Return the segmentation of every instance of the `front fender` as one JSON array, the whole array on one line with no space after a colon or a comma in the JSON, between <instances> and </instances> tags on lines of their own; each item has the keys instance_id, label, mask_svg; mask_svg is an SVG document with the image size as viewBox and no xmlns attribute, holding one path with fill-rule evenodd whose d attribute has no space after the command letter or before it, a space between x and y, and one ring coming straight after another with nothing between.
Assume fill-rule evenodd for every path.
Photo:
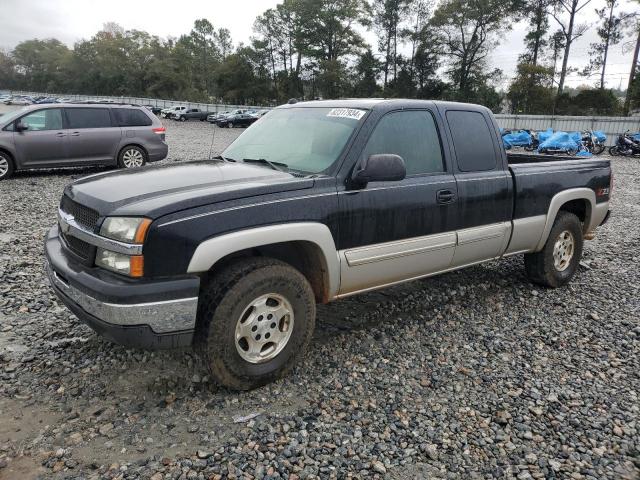
<instances>
[{"instance_id":1,"label":"front fender","mask_svg":"<svg viewBox=\"0 0 640 480\"><path fill-rule=\"evenodd\" d=\"M230 254L244 250L278 243L296 241L304 241L312 243L319 247L324 257L328 274L328 298L334 298L339 290L340 278L340 263L334 240L329 228L324 224L312 222L298 222L272 225L248 229L214 237L203 242L197 247L190 261L188 268L188 273L199 273L208 271L220 260Z\"/></svg>"}]
</instances>

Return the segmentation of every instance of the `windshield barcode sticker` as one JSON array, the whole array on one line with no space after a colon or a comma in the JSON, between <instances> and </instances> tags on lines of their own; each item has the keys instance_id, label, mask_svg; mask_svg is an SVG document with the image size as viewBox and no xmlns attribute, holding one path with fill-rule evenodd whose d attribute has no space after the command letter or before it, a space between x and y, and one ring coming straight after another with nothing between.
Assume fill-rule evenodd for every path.
<instances>
[{"instance_id":1,"label":"windshield barcode sticker","mask_svg":"<svg viewBox=\"0 0 640 480\"><path fill-rule=\"evenodd\" d=\"M349 118L352 119L359 120L365 115L366 111L357 109L345 108L334 108L326 115L329 117Z\"/></svg>"}]
</instances>

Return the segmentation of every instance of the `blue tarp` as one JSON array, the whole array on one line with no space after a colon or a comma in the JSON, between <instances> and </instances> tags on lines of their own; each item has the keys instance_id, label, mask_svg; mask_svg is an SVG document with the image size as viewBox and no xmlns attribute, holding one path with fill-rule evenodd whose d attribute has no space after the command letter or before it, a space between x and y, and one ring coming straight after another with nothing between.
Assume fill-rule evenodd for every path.
<instances>
[{"instance_id":1,"label":"blue tarp","mask_svg":"<svg viewBox=\"0 0 640 480\"><path fill-rule=\"evenodd\" d=\"M635 135L634 133L632 138L637 141L640 141L640 133L636 133Z\"/></svg>"},{"instance_id":2,"label":"blue tarp","mask_svg":"<svg viewBox=\"0 0 640 480\"><path fill-rule=\"evenodd\" d=\"M546 149L561 150L567 151L568 150L580 150L582 146L580 140L576 141L575 139L575 135L564 132L555 132L547 139L539 145L538 152Z\"/></svg>"},{"instance_id":3,"label":"blue tarp","mask_svg":"<svg viewBox=\"0 0 640 480\"><path fill-rule=\"evenodd\" d=\"M580 132L575 131L570 133L569 134L572 139L573 140L579 145L581 144L582 140L582 133Z\"/></svg>"},{"instance_id":4,"label":"blue tarp","mask_svg":"<svg viewBox=\"0 0 640 480\"><path fill-rule=\"evenodd\" d=\"M512 146L526 146L531 145L532 139L530 134L526 131L520 130L503 135L503 142Z\"/></svg>"},{"instance_id":5,"label":"blue tarp","mask_svg":"<svg viewBox=\"0 0 640 480\"><path fill-rule=\"evenodd\" d=\"M550 128L545 131L538 132L538 139L540 143L542 143L550 138L553 134L553 129Z\"/></svg>"},{"instance_id":6,"label":"blue tarp","mask_svg":"<svg viewBox=\"0 0 640 480\"><path fill-rule=\"evenodd\" d=\"M605 142L607 138L603 131L593 131L592 133L595 138L600 142L603 143Z\"/></svg>"}]
</instances>

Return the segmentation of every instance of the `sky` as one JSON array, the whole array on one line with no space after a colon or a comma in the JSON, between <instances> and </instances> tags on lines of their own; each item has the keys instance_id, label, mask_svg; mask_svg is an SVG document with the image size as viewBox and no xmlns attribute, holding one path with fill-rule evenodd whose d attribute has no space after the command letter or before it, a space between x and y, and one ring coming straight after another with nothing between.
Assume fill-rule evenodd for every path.
<instances>
[{"instance_id":1,"label":"sky","mask_svg":"<svg viewBox=\"0 0 640 480\"><path fill-rule=\"evenodd\" d=\"M235 43L247 42L252 33L253 20L264 11L280 2L276 0L158 0L151 1L131 0L0 0L0 47L9 50L22 41L34 38L56 38L71 46L78 40L89 38L102 28L105 22L116 22L126 29L139 29L163 37L171 36L176 37L191 30L194 20L207 17L216 27L225 27L229 29ZM522 22L513 25L511 30L505 29L500 45L493 49L489 64L493 67L503 69L505 85L514 76L518 56L523 50L523 40L526 33L526 25ZM579 14L578 22L592 25L591 29L572 45L570 64L580 69L589 63L589 44L597 40L595 23L598 19L593 9L603 7L605 0L592 0ZM609 88L626 87L633 53L630 44L623 49L624 42L611 48L606 80ZM586 78L572 73L568 78L567 85L574 87L586 84L594 85L599 77ZM622 0L620 10L627 12L640 11L638 1ZM362 30L363 34L369 43L376 47L376 34ZM552 19L552 31L558 28Z\"/></svg>"}]
</instances>

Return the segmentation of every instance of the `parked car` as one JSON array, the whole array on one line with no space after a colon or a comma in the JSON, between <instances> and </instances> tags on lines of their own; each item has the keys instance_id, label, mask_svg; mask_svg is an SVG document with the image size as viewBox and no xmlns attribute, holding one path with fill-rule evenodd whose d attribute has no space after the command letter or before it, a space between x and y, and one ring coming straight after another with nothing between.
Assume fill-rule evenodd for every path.
<instances>
[{"instance_id":1,"label":"parked car","mask_svg":"<svg viewBox=\"0 0 640 480\"><path fill-rule=\"evenodd\" d=\"M183 121L194 120L205 121L210 113L201 110L197 108L189 108L183 111L173 113L171 118L175 120L185 122Z\"/></svg>"},{"instance_id":2,"label":"parked car","mask_svg":"<svg viewBox=\"0 0 640 480\"><path fill-rule=\"evenodd\" d=\"M165 141L165 129L159 120L144 108L118 104L66 104L58 106L32 105L0 117L0 179L9 178L15 170L88 165L111 165L126 168L140 167L146 163L162 160L167 156L168 147Z\"/></svg>"},{"instance_id":3,"label":"parked car","mask_svg":"<svg viewBox=\"0 0 640 480\"><path fill-rule=\"evenodd\" d=\"M237 109L233 111L224 112L223 114L219 115L215 121L216 125L224 127L228 126L226 120L228 117L241 114L246 113L246 109Z\"/></svg>"},{"instance_id":4,"label":"parked car","mask_svg":"<svg viewBox=\"0 0 640 480\"><path fill-rule=\"evenodd\" d=\"M60 103L60 102L57 98L53 97L39 97L41 98L36 99L34 103L37 104L49 104Z\"/></svg>"},{"instance_id":5,"label":"parked car","mask_svg":"<svg viewBox=\"0 0 640 480\"><path fill-rule=\"evenodd\" d=\"M608 217L611 186L610 161L505 154L493 114L485 107L447 102L365 99L304 102L280 106L234 141L217 159L124 173L114 172L79 180L64 188L58 222L48 233L45 248L48 275L55 293L78 317L107 338L126 345L155 348L197 345L217 382L235 389L251 389L281 377L301 358L312 337L316 316L316 304L513 255L524 254L525 272L533 282L553 288L567 284L577 272L584 243Z\"/></svg>"},{"instance_id":6,"label":"parked car","mask_svg":"<svg viewBox=\"0 0 640 480\"><path fill-rule=\"evenodd\" d=\"M6 100L5 101L4 103L8 105L19 105L21 106L30 105L34 103L32 98L27 96L17 95L19 96L13 96Z\"/></svg>"},{"instance_id":7,"label":"parked car","mask_svg":"<svg viewBox=\"0 0 640 480\"><path fill-rule=\"evenodd\" d=\"M224 111L226 112L212 113L207 116L207 121L210 123L215 124L220 117L227 115L231 112L228 111Z\"/></svg>"},{"instance_id":8,"label":"parked car","mask_svg":"<svg viewBox=\"0 0 640 480\"><path fill-rule=\"evenodd\" d=\"M154 114L154 115L159 116L161 113L162 109L159 107L152 105L144 105L145 109L146 108Z\"/></svg>"},{"instance_id":9,"label":"parked car","mask_svg":"<svg viewBox=\"0 0 640 480\"><path fill-rule=\"evenodd\" d=\"M187 109L187 107L185 106L176 106L167 108L161 110L161 117L166 118L171 118L171 117L174 113L178 113Z\"/></svg>"},{"instance_id":10,"label":"parked car","mask_svg":"<svg viewBox=\"0 0 640 480\"><path fill-rule=\"evenodd\" d=\"M247 127L253 124L258 118L255 116L248 113L237 113L239 114L228 115L222 118L217 121L218 126L223 127Z\"/></svg>"}]
</instances>

